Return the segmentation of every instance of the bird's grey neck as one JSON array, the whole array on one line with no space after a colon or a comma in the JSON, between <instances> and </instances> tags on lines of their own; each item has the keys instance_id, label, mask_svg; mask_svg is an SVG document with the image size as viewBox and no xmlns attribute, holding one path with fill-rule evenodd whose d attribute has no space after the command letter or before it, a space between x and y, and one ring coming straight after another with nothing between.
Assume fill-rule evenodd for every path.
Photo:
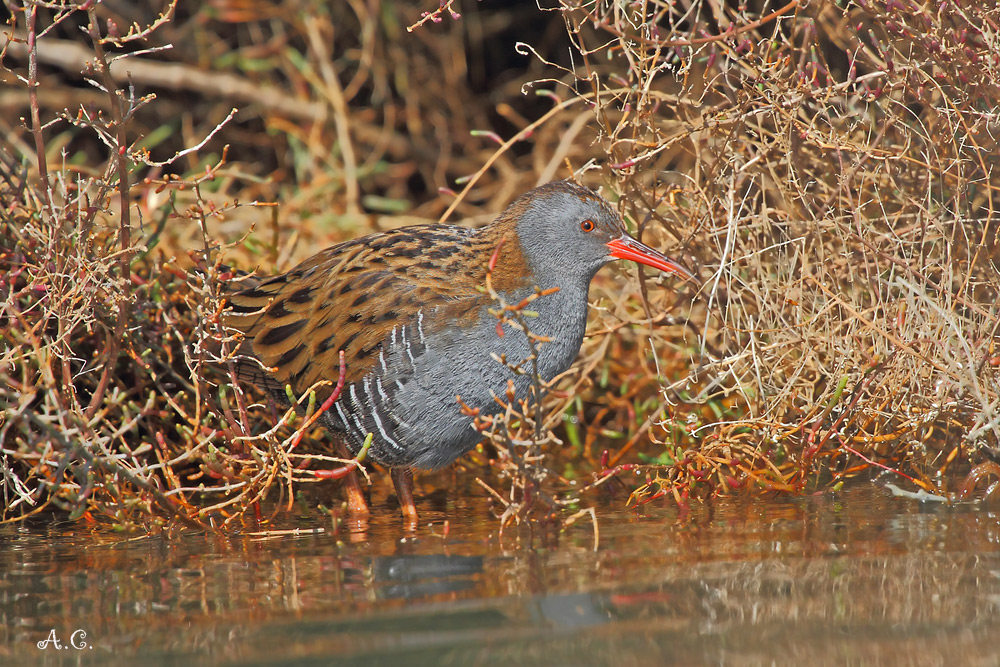
<instances>
[{"instance_id":1,"label":"bird's grey neck","mask_svg":"<svg viewBox=\"0 0 1000 667\"><path fill-rule=\"evenodd\" d=\"M584 336L587 316L588 281L584 283L542 286L538 288L559 287L557 292L538 297L524 309L532 314L522 316L521 320L531 333L549 340L535 344L538 355L538 370L543 380L547 381L566 370L577 356ZM510 363L518 363L528 359L530 348L525 334L508 323L504 328L505 336L495 341ZM521 289L505 296L508 303L515 304L535 293L535 287ZM522 365L522 372L531 373L533 369L529 361Z\"/></svg>"}]
</instances>

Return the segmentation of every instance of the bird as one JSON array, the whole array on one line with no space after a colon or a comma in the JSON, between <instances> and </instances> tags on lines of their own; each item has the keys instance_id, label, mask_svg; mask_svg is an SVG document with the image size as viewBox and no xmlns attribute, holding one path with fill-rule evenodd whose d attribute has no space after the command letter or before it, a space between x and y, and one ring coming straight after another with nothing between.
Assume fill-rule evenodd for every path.
<instances>
[{"instance_id":1,"label":"bird","mask_svg":"<svg viewBox=\"0 0 1000 667\"><path fill-rule=\"evenodd\" d=\"M534 294L530 332L548 341L537 347L536 372L546 382L568 369L578 354L585 334L590 281L601 267L616 259L632 260L697 283L695 275L680 263L630 236L620 215L602 196L570 179L544 184L517 197L492 221L479 229L438 223L412 225L348 240L321 251L284 273L268 277L253 276L229 293L222 321L240 337L236 376L269 392L280 403L288 404L287 386L297 395L328 380L316 393L320 399L330 395L340 373L340 352L347 363L340 397L320 418L340 449L356 456L370 435L367 459L389 468L404 519L415 526L418 517L413 497L413 470L439 470L476 446L483 436L474 426L469 411L487 415L501 411L494 397L503 396L512 381L517 395L525 395L533 379L529 373L516 373L500 360L524 360L533 350L524 331L496 318L496 296L513 305ZM361 486L352 473L345 484L349 511L368 512ZM492 290L484 289L488 274Z\"/></svg>"}]
</instances>

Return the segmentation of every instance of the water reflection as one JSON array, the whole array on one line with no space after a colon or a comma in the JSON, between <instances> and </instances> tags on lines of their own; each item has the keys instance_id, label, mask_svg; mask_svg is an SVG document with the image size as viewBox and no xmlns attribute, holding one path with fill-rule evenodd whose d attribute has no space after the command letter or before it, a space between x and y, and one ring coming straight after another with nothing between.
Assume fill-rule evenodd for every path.
<instances>
[{"instance_id":1,"label":"water reflection","mask_svg":"<svg viewBox=\"0 0 1000 667\"><path fill-rule=\"evenodd\" d=\"M485 507L465 500L464 511L450 513L451 531L421 528L415 536L402 533L393 515L375 516L364 532L336 535L297 519L298 535L230 538L185 534L173 539L96 536L70 526L0 527L0 664L95 664L147 662L162 664L354 664L634 664L896 662L933 664L952 661L996 663L1000 620L1000 514L975 506L929 507L891 497L875 487L863 488L789 502L732 500L697 506L684 516L669 507L649 509L644 516L611 507L600 509L600 549L594 552L591 528L580 524L564 532L539 528L508 532L501 541ZM53 651L36 647L53 630L66 639L77 629L85 629L94 649Z\"/></svg>"},{"instance_id":2,"label":"water reflection","mask_svg":"<svg viewBox=\"0 0 1000 667\"><path fill-rule=\"evenodd\" d=\"M372 564L372 581L378 597L382 599L392 599L399 598L412 600L473 589L476 585L474 576L483 572L483 556L460 556L437 554L427 555L404 555L373 558Z\"/></svg>"}]
</instances>

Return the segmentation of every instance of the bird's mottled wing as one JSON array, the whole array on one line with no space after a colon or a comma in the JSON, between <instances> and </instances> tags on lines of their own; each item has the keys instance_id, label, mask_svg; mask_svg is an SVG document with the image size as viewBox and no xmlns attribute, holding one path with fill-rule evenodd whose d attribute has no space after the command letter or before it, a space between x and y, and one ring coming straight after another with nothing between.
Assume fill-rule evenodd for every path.
<instances>
[{"instance_id":1,"label":"bird's mottled wing","mask_svg":"<svg viewBox=\"0 0 1000 667\"><path fill-rule=\"evenodd\" d=\"M322 251L285 274L263 279L258 284L227 296L230 307L225 317L226 324L244 333L245 337L241 352L257 358L269 371L247 358L238 364L238 373L243 379L282 395L286 384L299 394L323 379L336 382L339 371L339 350L345 350L348 383L359 381L378 361L378 351L395 326L416 320L419 311L437 310L436 322L443 322L476 312L484 297L476 287L485 267L470 267L458 258L468 252L469 230L448 226L428 225L401 229L346 242Z\"/></svg>"}]
</instances>

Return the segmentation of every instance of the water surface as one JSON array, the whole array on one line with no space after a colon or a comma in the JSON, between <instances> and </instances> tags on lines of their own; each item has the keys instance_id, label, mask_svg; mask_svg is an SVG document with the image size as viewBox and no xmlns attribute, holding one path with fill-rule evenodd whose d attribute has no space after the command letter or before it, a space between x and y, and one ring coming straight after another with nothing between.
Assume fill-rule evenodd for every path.
<instances>
[{"instance_id":1,"label":"water surface","mask_svg":"<svg viewBox=\"0 0 1000 667\"><path fill-rule=\"evenodd\" d=\"M894 664L931 665L1000 665L1000 509L973 505L924 504L892 496L874 484L795 500L722 499L682 512L670 504L627 511L619 498L598 508L599 543L589 519L562 531L553 526L511 527L502 536L480 491L451 492L415 534L406 534L389 505L380 505L366 531L332 533L321 518L285 517L282 528L299 527L302 534L220 537L187 533L167 538L96 535L75 525L0 526L0 664L304 665L317 664L427 665Z\"/></svg>"}]
</instances>

